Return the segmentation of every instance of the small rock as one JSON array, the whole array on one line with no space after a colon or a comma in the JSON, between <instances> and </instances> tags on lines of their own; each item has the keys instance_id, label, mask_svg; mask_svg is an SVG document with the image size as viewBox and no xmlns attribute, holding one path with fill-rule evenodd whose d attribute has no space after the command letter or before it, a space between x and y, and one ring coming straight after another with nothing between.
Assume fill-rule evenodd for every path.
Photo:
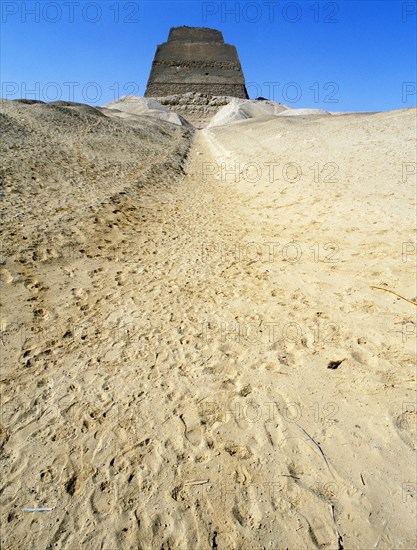
<instances>
[{"instance_id":1,"label":"small rock","mask_svg":"<svg viewBox=\"0 0 417 550\"><path fill-rule=\"evenodd\" d=\"M341 360L334 361L330 361L327 366L328 369L332 369L333 370L337 369L340 365L345 359L341 359Z\"/></svg>"},{"instance_id":2,"label":"small rock","mask_svg":"<svg viewBox=\"0 0 417 550\"><path fill-rule=\"evenodd\" d=\"M239 394L244 397L245 397L251 393L252 391L252 389L250 385L246 385L245 387L240 390Z\"/></svg>"}]
</instances>

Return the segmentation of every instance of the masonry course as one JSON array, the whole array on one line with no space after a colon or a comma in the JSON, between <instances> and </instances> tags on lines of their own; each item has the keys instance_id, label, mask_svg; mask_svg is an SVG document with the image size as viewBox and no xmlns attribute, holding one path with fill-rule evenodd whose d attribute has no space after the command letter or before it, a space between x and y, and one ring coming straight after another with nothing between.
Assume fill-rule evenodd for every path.
<instances>
[{"instance_id":1,"label":"masonry course","mask_svg":"<svg viewBox=\"0 0 417 550\"><path fill-rule=\"evenodd\" d=\"M227 96L248 99L243 73L235 46L225 43L221 32L214 29L194 27L175 27L170 30L168 41L157 46L148 82L145 93L145 97L162 97L185 94L190 92L216 96Z\"/></svg>"}]
</instances>

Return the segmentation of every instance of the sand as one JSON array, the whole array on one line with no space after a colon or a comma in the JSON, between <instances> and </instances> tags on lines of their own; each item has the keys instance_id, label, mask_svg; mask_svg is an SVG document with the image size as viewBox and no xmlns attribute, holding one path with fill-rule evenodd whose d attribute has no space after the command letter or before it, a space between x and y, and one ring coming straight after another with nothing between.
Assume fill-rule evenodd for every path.
<instances>
[{"instance_id":1,"label":"sand","mask_svg":"<svg viewBox=\"0 0 417 550\"><path fill-rule=\"evenodd\" d=\"M2 545L11 549L31 548L250 549L409 549L415 547L416 428L415 305L371 285L390 289L415 302L414 162L416 109L368 115L276 117L266 120L251 119L192 133L168 122L141 117L117 120L83 107L29 105L4 102L4 242L2 264ZM53 508L46 512L22 512L27 507Z\"/></svg>"},{"instance_id":2,"label":"sand","mask_svg":"<svg viewBox=\"0 0 417 550\"><path fill-rule=\"evenodd\" d=\"M102 113L111 117L118 117L131 120L133 117L130 115L140 115L158 119L180 126L190 126L190 124L182 117L176 113L171 111L165 106L154 99L127 95L129 96L123 96L118 99L107 104L101 108Z\"/></svg>"},{"instance_id":3,"label":"sand","mask_svg":"<svg viewBox=\"0 0 417 550\"><path fill-rule=\"evenodd\" d=\"M285 113L290 111L287 107L276 102L263 100L251 100L235 99L227 105L219 110L211 119L207 126L212 127L229 125L235 122L248 119L265 118L273 118L279 114Z\"/></svg>"}]
</instances>

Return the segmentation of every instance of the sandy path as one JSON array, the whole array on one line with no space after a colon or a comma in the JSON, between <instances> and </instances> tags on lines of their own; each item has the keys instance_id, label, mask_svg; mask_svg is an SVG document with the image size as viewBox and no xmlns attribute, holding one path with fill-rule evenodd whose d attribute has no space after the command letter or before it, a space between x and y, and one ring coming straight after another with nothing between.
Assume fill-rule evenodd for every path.
<instances>
[{"instance_id":1,"label":"sandy path","mask_svg":"<svg viewBox=\"0 0 417 550\"><path fill-rule=\"evenodd\" d=\"M219 181L218 175L203 177L207 165L225 159L225 150L204 132L197 132L184 181L163 188L148 186L102 207L95 224L80 224L79 231L87 246L73 248L67 261L42 265L25 285L26 299L36 301L36 336L22 335L23 351L18 360L26 366L12 372L12 384L8 385L7 485L3 499L5 511L4 535L8 548L142 548L187 549L196 548L343 548L378 548L411 548L413 499L405 498L402 484L413 479L412 426L403 407L405 386L412 390L413 369L405 359L401 373L393 374L389 351L363 333L363 325L354 330L341 322L346 312L325 301L317 305L321 290L332 295L339 281L325 279L330 266L310 261L310 286L305 286L306 267L272 257L263 248L260 256L243 243L264 243L276 236L276 217L256 216L247 190ZM42 514L22 514L22 506L52 506L54 511ZM327 370L328 361L343 359L340 369ZM399 304L405 317L413 305Z\"/></svg>"},{"instance_id":2,"label":"sandy path","mask_svg":"<svg viewBox=\"0 0 417 550\"><path fill-rule=\"evenodd\" d=\"M24 281L25 295L16 287L18 299L35 301L36 333L32 338L27 328L14 335L16 356L22 343L23 351L19 358L26 368L12 372L5 411L9 428L7 447L13 449L5 494L12 498L7 537L9 547L80 546L93 538L106 548L139 544L145 548L161 545L165 539L180 547L209 546L216 530L193 509L183 518L188 499L198 498L193 485L189 496L182 484L203 475L219 487L227 480L211 462L222 453L238 466L240 450L223 451L228 439L219 441L212 431L213 415L206 402L228 401L245 386L239 372L241 368L229 342L208 344L204 332L208 319L223 311L226 299L240 302L244 294L256 293L256 282L248 265L206 261L206 250L221 240L242 241L247 229L241 218L237 196L231 191L202 181L200 166L204 156L195 153L187 176L181 184L165 191L157 186L139 190L136 197L120 197L102 209L94 224L79 225L78 233L85 246L69 247L67 262L49 263ZM41 516L21 515L21 506L53 506L55 511ZM200 136L194 146L208 154ZM201 423L209 410L207 434Z\"/></svg>"}]
</instances>

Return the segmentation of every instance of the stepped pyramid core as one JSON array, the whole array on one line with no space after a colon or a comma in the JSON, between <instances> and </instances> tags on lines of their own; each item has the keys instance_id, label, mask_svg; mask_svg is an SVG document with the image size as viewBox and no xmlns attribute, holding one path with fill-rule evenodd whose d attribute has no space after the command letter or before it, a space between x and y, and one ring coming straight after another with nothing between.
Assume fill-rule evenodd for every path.
<instances>
[{"instance_id":1,"label":"stepped pyramid core","mask_svg":"<svg viewBox=\"0 0 417 550\"><path fill-rule=\"evenodd\" d=\"M223 35L220 31L208 28L190 27L175 27L170 30L168 41L157 46L148 82L145 93L145 97L164 97L174 95L181 95L189 92L200 93L207 95L229 96L248 99L248 97L243 74L236 48L229 44L224 43Z\"/></svg>"}]
</instances>

